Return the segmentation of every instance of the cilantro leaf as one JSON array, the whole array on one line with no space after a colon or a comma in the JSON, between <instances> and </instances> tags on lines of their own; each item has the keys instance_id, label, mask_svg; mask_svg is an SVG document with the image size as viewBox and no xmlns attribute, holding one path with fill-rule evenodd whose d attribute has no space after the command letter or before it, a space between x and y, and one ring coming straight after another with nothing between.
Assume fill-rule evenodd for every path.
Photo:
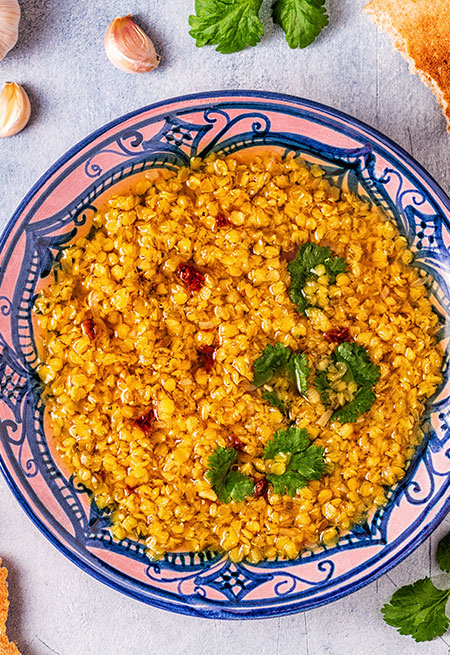
<instances>
[{"instance_id":1,"label":"cilantro leaf","mask_svg":"<svg viewBox=\"0 0 450 655\"><path fill-rule=\"evenodd\" d=\"M450 572L450 533L449 533L441 539L438 545L437 552L437 560L440 567L443 571Z\"/></svg>"},{"instance_id":2,"label":"cilantro leaf","mask_svg":"<svg viewBox=\"0 0 450 655\"><path fill-rule=\"evenodd\" d=\"M338 345L334 352L334 356L337 361L345 362L350 369L356 383L362 386L370 387L374 385L378 382L380 375L380 366L373 364L365 348L355 343L345 342Z\"/></svg>"},{"instance_id":3,"label":"cilantro leaf","mask_svg":"<svg viewBox=\"0 0 450 655\"><path fill-rule=\"evenodd\" d=\"M196 46L201 47L205 45L215 45L218 52L229 54L243 49L248 46L255 46L260 40L264 33L264 29L258 15L262 0L195 0L195 9L196 15L189 16L189 24L192 28L190 34L196 41Z\"/></svg>"},{"instance_id":4,"label":"cilantro leaf","mask_svg":"<svg viewBox=\"0 0 450 655\"><path fill-rule=\"evenodd\" d=\"M239 502L244 500L246 496L251 496L254 491L254 481L249 477L237 471L230 471L225 480L225 489L227 493L234 502Z\"/></svg>"},{"instance_id":5,"label":"cilantro leaf","mask_svg":"<svg viewBox=\"0 0 450 655\"><path fill-rule=\"evenodd\" d=\"M320 33L323 28L328 25L328 17L324 6L324 0L276 0L273 9L273 20L280 25L285 33L288 44L292 48L303 48L311 44Z\"/></svg>"},{"instance_id":6,"label":"cilantro leaf","mask_svg":"<svg viewBox=\"0 0 450 655\"><path fill-rule=\"evenodd\" d=\"M273 486L275 493L282 495L286 493L292 496L296 494L298 489L306 486L310 480L319 479L325 473L324 449L320 446L311 445L309 434L306 430L291 426L286 429L278 430L267 444L264 453L264 459L273 459L278 453L291 454L284 473L280 475L270 473L266 478Z\"/></svg>"},{"instance_id":7,"label":"cilantro leaf","mask_svg":"<svg viewBox=\"0 0 450 655\"><path fill-rule=\"evenodd\" d=\"M315 388L319 391L323 405L327 405L329 403L329 399L330 385L327 375L326 371L320 371L316 374L315 383Z\"/></svg>"},{"instance_id":8,"label":"cilantro leaf","mask_svg":"<svg viewBox=\"0 0 450 655\"><path fill-rule=\"evenodd\" d=\"M288 264L288 270L291 276L290 293L290 298L297 306L299 312L304 313L309 304L303 292L303 289L308 278L315 275L313 271L318 265L324 265L332 285L336 281L337 274L345 272L347 267L344 259L333 254L329 247L325 246L320 246L314 243L306 243L300 247L294 260Z\"/></svg>"},{"instance_id":9,"label":"cilantro leaf","mask_svg":"<svg viewBox=\"0 0 450 655\"><path fill-rule=\"evenodd\" d=\"M385 622L394 627L403 635L410 635L418 642L430 640L445 633L449 625L449 620L445 613L446 604L450 594L450 589L444 590L437 589L429 578L424 578L411 585L403 586L394 593L389 604L383 606L382 611Z\"/></svg>"},{"instance_id":10,"label":"cilantro leaf","mask_svg":"<svg viewBox=\"0 0 450 655\"><path fill-rule=\"evenodd\" d=\"M308 447L310 440L307 430L291 426L285 429L278 430L274 435L272 439L268 441L264 451L264 458L269 459L273 459L278 453L294 453L302 451Z\"/></svg>"},{"instance_id":11,"label":"cilantro leaf","mask_svg":"<svg viewBox=\"0 0 450 655\"><path fill-rule=\"evenodd\" d=\"M324 460L324 449L320 446L311 445L304 451L293 455L290 462L289 467L298 472L308 481L321 478L325 472L326 468L326 464Z\"/></svg>"},{"instance_id":12,"label":"cilantro leaf","mask_svg":"<svg viewBox=\"0 0 450 655\"><path fill-rule=\"evenodd\" d=\"M264 391L262 394L262 398L267 402L273 407L277 408L282 414L286 416L288 412L287 408L285 404L279 397L275 391Z\"/></svg>"},{"instance_id":13,"label":"cilantro leaf","mask_svg":"<svg viewBox=\"0 0 450 655\"><path fill-rule=\"evenodd\" d=\"M237 462L237 451L233 448L223 448L219 446L211 455L208 460L209 466L206 476L214 490L217 496L219 501L227 503L233 500L237 502L242 500L248 495L253 494L254 483L250 478L237 471L231 471L231 467Z\"/></svg>"},{"instance_id":14,"label":"cilantro leaf","mask_svg":"<svg viewBox=\"0 0 450 655\"><path fill-rule=\"evenodd\" d=\"M260 386L268 382L273 375L287 366L291 355L291 350L282 343L278 343L274 346L270 345L266 346L261 356L253 363L254 374L253 383L256 386Z\"/></svg>"},{"instance_id":15,"label":"cilantro leaf","mask_svg":"<svg viewBox=\"0 0 450 655\"><path fill-rule=\"evenodd\" d=\"M307 479L296 471L289 470L281 475L270 474L266 476L268 481L272 484L275 493L282 495L287 494L293 497L296 495L298 489L305 487L308 483Z\"/></svg>"},{"instance_id":16,"label":"cilantro leaf","mask_svg":"<svg viewBox=\"0 0 450 655\"><path fill-rule=\"evenodd\" d=\"M374 403L376 399L375 393L368 388L362 387L355 395L352 400L339 409L335 411L332 417L333 420L337 420L342 423L350 422L351 423L355 422L359 416L368 411Z\"/></svg>"},{"instance_id":17,"label":"cilantro leaf","mask_svg":"<svg viewBox=\"0 0 450 655\"><path fill-rule=\"evenodd\" d=\"M300 394L305 395L307 390L307 380L310 370L310 369L306 355L298 352L291 355L288 365L292 377Z\"/></svg>"}]
</instances>

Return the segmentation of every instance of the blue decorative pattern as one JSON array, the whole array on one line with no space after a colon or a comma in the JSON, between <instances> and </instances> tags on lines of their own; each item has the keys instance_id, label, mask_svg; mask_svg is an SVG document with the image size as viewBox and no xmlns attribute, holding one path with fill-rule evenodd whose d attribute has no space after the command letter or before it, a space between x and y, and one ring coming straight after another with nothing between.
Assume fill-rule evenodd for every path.
<instances>
[{"instance_id":1,"label":"blue decorative pattern","mask_svg":"<svg viewBox=\"0 0 450 655\"><path fill-rule=\"evenodd\" d=\"M88 490L63 475L51 453L44 432L44 407L35 370L37 359L31 311L38 283L57 265L62 249L79 236L87 233L100 196L117 182L144 171L161 168L175 169L189 164L190 158L215 152L225 155L256 146L273 146L321 165L334 184L366 197L396 222L415 248L417 265L430 274L430 290L442 319L450 317L450 262L446 244L450 243L450 227L447 215L419 180L391 153L392 145L380 146L367 135L358 147L341 149L303 135L274 129L266 101L250 99L236 117L232 99L217 106L206 104L182 109L139 122L107 139L78 162L89 181L86 191L53 216L33 222L33 208L23 220L25 251L13 297L0 296L0 314L11 322L11 341L0 336L0 397L10 410L11 418L0 421L0 440L9 459L26 479L42 475L71 527L65 527L47 511L38 498L33 498L34 505L46 519L51 539L69 544L69 556L74 557L98 577L152 604L189 613L195 605L197 615L231 618L240 614L250 617L284 613L312 606L346 593L346 583L337 576L333 554L352 549L379 547L375 559L387 556L402 544L389 544L388 529L392 510L401 503L424 506L424 516L434 503L438 503L447 490L450 462L441 471L432 454L445 452L445 459L450 460L449 436L450 398L437 396L431 410L438 414L439 432L430 425L427 440L418 451L403 482L389 492L389 503L341 538L337 546L303 553L296 563L275 560L254 566L245 563L235 564L212 553L171 553L158 562L149 563L142 544L128 540L119 542L111 537L109 516L90 502ZM116 569L112 574L105 563L99 569L90 559L91 548L144 563L150 589L143 581L126 581ZM295 110L285 106L279 111L304 115L305 119L323 121L336 130L332 111L301 103ZM14 248L4 241L0 283ZM263 587L271 590L270 595L254 601L251 594ZM381 154L393 164L378 173L377 160ZM419 466L426 471L425 486L414 479ZM353 136L351 119L346 119L350 127L338 126ZM405 540L418 527L418 523L404 533ZM318 599L308 604L308 597L319 592ZM305 576L297 564L309 565ZM7 476L9 464L0 462ZM118 163L108 167L112 155ZM363 569L355 567L354 574L360 574ZM448 360L444 369L447 382Z\"/></svg>"}]
</instances>

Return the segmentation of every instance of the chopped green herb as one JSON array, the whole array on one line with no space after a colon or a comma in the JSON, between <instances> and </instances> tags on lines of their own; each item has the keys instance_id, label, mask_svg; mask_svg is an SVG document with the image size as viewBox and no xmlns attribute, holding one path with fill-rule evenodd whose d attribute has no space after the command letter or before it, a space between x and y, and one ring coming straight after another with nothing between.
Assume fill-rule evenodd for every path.
<instances>
[{"instance_id":1,"label":"chopped green herb","mask_svg":"<svg viewBox=\"0 0 450 655\"><path fill-rule=\"evenodd\" d=\"M410 635L418 642L430 640L445 633L450 623L445 612L446 604L450 596L450 590L441 590L435 587L429 578L424 578L412 584L401 587L393 594L391 601L382 608L384 619L388 624L396 628L403 635Z\"/></svg>"},{"instance_id":2,"label":"chopped green herb","mask_svg":"<svg viewBox=\"0 0 450 655\"><path fill-rule=\"evenodd\" d=\"M189 23L192 28L190 34L196 41L197 48L206 45L217 45L216 50L222 53L229 54L257 44L264 34L264 29L258 15L263 0L195 0L195 9L196 15L189 16Z\"/></svg>"},{"instance_id":3,"label":"chopped green herb","mask_svg":"<svg viewBox=\"0 0 450 655\"><path fill-rule=\"evenodd\" d=\"M344 405L343 407L335 411L332 418L341 422L342 423L352 423L356 421L358 417L370 409L376 400L376 394L368 388L363 387L357 392L352 400Z\"/></svg>"},{"instance_id":4,"label":"chopped green herb","mask_svg":"<svg viewBox=\"0 0 450 655\"><path fill-rule=\"evenodd\" d=\"M273 20L280 25L285 33L288 44L291 48L304 48L313 42L320 33L322 29L328 25L328 17L324 6L324 0L276 0L273 9Z\"/></svg>"},{"instance_id":5,"label":"chopped green herb","mask_svg":"<svg viewBox=\"0 0 450 655\"><path fill-rule=\"evenodd\" d=\"M293 426L287 427L289 428L279 430L275 433L272 439L268 441L264 451L264 459L273 459L278 453L295 453L305 450L310 444L310 438L306 429L301 429Z\"/></svg>"},{"instance_id":6,"label":"chopped green herb","mask_svg":"<svg viewBox=\"0 0 450 655\"><path fill-rule=\"evenodd\" d=\"M310 370L306 354L297 352L292 354L288 363L289 369L292 377L300 394L305 395L307 390L307 380Z\"/></svg>"},{"instance_id":7,"label":"chopped green herb","mask_svg":"<svg viewBox=\"0 0 450 655\"><path fill-rule=\"evenodd\" d=\"M380 366L373 364L365 348L353 342L345 342L338 345L334 353L335 360L345 362L350 369L356 383L362 386L368 387L372 387L378 382L380 375Z\"/></svg>"},{"instance_id":8,"label":"chopped green herb","mask_svg":"<svg viewBox=\"0 0 450 655\"><path fill-rule=\"evenodd\" d=\"M285 404L279 397L275 391L264 391L262 394L262 398L267 402L273 407L277 408L282 414L286 416L288 412L287 408Z\"/></svg>"},{"instance_id":9,"label":"chopped green herb","mask_svg":"<svg viewBox=\"0 0 450 655\"><path fill-rule=\"evenodd\" d=\"M261 356L253 363L254 374L253 383L256 386L260 386L266 383L277 373L281 372L287 365L291 356L292 351L282 343L278 343L274 346L270 345L266 346Z\"/></svg>"},{"instance_id":10,"label":"chopped green herb","mask_svg":"<svg viewBox=\"0 0 450 655\"><path fill-rule=\"evenodd\" d=\"M252 495L254 486L253 480L239 472L231 469L237 462L237 451L233 448L227 448L217 447L209 458L209 468L206 475L220 501L227 503L231 500L238 502L244 500L245 497Z\"/></svg>"},{"instance_id":11,"label":"chopped green herb","mask_svg":"<svg viewBox=\"0 0 450 655\"><path fill-rule=\"evenodd\" d=\"M441 539L438 545L437 552L437 560L440 567L443 571L450 572L450 533L449 533Z\"/></svg>"},{"instance_id":12,"label":"chopped green herb","mask_svg":"<svg viewBox=\"0 0 450 655\"><path fill-rule=\"evenodd\" d=\"M291 426L286 429L277 431L274 436L267 444L264 453L264 459L273 459L278 453L291 454L290 458L287 462L285 471L282 475L271 474L267 475L267 479L273 486L275 492L281 495L286 494L294 496L299 488L306 486L310 480L319 479L325 472L324 449L320 446L311 445L309 434L306 430Z\"/></svg>"},{"instance_id":13,"label":"chopped green herb","mask_svg":"<svg viewBox=\"0 0 450 655\"><path fill-rule=\"evenodd\" d=\"M322 402L326 405L330 405L336 410L332 416L332 420L337 420L343 423L356 421L358 417L369 410L376 400L376 394L370 389L378 382L380 375L380 368L372 362L365 348L355 343L344 342L338 345L332 355L333 364L341 362L345 364L347 371L342 380L348 382L353 382L355 389L352 396L346 404L341 407L337 407L336 394L328 376L328 370L317 372L315 380L315 387L320 393Z\"/></svg>"},{"instance_id":14,"label":"chopped green herb","mask_svg":"<svg viewBox=\"0 0 450 655\"><path fill-rule=\"evenodd\" d=\"M303 290L308 279L312 277L317 277L313 270L319 265L323 265L329 277L330 283L333 284L336 280L337 275L346 271L346 264L344 259L333 254L330 248L312 243L306 243L301 246L294 260L287 266L291 277L290 292L290 299L296 304L299 311L303 314L309 305Z\"/></svg>"}]
</instances>

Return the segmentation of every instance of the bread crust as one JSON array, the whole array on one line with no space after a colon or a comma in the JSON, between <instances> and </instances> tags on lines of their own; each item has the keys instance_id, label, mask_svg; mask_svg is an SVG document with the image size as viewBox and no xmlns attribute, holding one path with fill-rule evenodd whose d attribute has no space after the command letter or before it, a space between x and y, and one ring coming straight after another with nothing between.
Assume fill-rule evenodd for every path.
<instances>
[{"instance_id":1,"label":"bread crust","mask_svg":"<svg viewBox=\"0 0 450 655\"><path fill-rule=\"evenodd\" d=\"M9 605L7 583L6 584L7 572L6 568L1 568L1 558L0 560L0 655L20 655L19 651L15 645L9 641L6 635L6 621L8 614Z\"/></svg>"},{"instance_id":2,"label":"bread crust","mask_svg":"<svg viewBox=\"0 0 450 655\"><path fill-rule=\"evenodd\" d=\"M435 94L448 121L447 127L450 131L450 0L433 0L430 10L430 0L372 0L364 9L378 26L385 30L392 37L395 46L407 60L410 65L411 72L417 72L423 82L429 85Z\"/></svg>"}]
</instances>

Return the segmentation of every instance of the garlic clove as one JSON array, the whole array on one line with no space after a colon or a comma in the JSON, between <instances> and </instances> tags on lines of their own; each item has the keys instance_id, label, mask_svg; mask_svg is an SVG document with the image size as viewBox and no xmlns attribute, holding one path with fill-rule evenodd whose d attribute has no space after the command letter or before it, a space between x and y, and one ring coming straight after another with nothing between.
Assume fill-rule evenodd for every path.
<instances>
[{"instance_id":1,"label":"garlic clove","mask_svg":"<svg viewBox=\"0 0 450 655\"><path fill-rule=\"evenodd\" d=\"M23 129L29 121L31 110L30 102L27 94L21 85L14 83L6 83L0 95L0 137L7 137L15 135Z\"/></svg>"},{"instance_id":2,"label":"garlic clove","mask_svg":"<svg viewBox=\"0 0 450 655\"><path fill-rule=\"evenodd\" d=\"M115 18L109 26L105 36L105 47L106 53L111 62L118 68L123 71L131 73L139 73L151 71L158 66L160 59L155 50L153 43L147 35L134 21L129 14L128 16Z\"/></svg>"},{"instance_id":3,"label":"garlic clove","mask_svg":"<svg viewBox=\"0 0 450 655\"><path fill-rule=\"evenodd\" d=\"M21 12L18 0L0 0L0 61L4 58L9 51L14 47L18 39L18 30Z\"/></svg>"}]
</instances>

